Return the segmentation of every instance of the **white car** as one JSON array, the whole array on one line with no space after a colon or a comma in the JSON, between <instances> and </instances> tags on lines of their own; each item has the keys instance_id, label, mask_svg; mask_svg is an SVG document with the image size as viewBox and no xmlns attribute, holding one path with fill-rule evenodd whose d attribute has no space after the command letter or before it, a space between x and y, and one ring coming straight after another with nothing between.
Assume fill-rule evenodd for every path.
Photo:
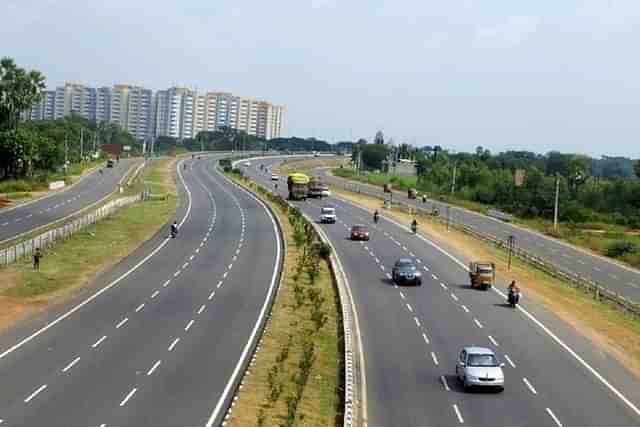
<instances>
[{"instance_id":1,"label":"white car","mask_svg":"<svg viewBox=\"0 0 640 427\"><path fill-rule=\"evenodd\" d=\"M500 391L504 391L504 373L502 369L505 363L500 363L492 350L487 348L472 346L462 348L456 363L456 375L463 385L465 392L472 387L491 387Z\"/></svg>"},{"instance_id":2,"label":"white car","mask_svg":"<svg viewBox=\"0 0 640 427\"><path fill-rule=\"evenodd\" d=\"M330 197L331 195L331 193L329 189L325 189L321 191L321 197Z\"/></svg>"},{"instance_id":3,"label":"white car","mask_svg":"<svg viewBox=\"0 0 640 427\"><path fill-rule=\"evenodd\" d=\"M336 221L336 212L334 207L322 207L321 209L320 222L323 223L335 223Z\"/></svg>"},{"instance_id":4,"label":"white car","mask_svg":"<svg viewBox=\"0 0 640 427\"><path fill-rule=\"evenodd\" d=\"M271 180L274 181L278 181L279 179L279 175L275 174L272 174L271 176Z\"/></svg>"}]
</instances>

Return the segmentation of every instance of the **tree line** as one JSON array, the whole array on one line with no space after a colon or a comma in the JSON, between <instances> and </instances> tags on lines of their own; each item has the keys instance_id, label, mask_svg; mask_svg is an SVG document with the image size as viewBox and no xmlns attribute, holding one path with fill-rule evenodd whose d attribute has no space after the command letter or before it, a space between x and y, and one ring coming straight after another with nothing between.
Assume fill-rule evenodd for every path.
<instances>
[{"instance_id":1,"label":"tree line","mask_svg":"<svg viewBox=\"0 0 640 427\"><path fill-rule=\"evenodd\" d=\"M416 160L417 178L416 189L442 197L452 196L461 199L493 206L522 217L553 219L556 185L559 185L560 220L576 223L611 223L640 229L640 161L617 157L606 157L595 159L582 155L553 152L542 154L525 151L510 151L494 154L480 146L472 153L450 153L441 147L425 147L418 149L406 145L396 147L380 144L368 144L364 141L356 144L353 155L354 160L360 157L363 168L373 170L384 170L387 160L394 158L394 151L402 151L400 158L410 158ZM522 177L521 183L516 181L517 174Z\"/></svg>"},{"instance_id":2,"label":"tree line","mask_svg":"<svg viewBox=\"0 0 640 427\"><path fill-rule=\"evenodd\" d=\"M12 58L0 58L0 179L19 178L40 178L45 179L48 173L66 167L67 163L79 162L86 159L91 152L96 152L100 145L105 143L131 146L134 152L141 152L142 144L116 124L104 123L94 123L79 116L72 115L62 119L45 121L21 121L21 114L29 114L33 104L41 99L42 92L45 88L45 76L37 70L27 70L18 66Z\"/></svg>"}]
</instances>

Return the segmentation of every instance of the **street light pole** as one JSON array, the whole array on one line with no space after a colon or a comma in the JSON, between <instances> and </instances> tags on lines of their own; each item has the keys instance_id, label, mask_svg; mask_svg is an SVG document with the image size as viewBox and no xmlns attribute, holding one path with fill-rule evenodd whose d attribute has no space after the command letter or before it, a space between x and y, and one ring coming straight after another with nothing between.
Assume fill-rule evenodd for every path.
<instances>
[{"instance_id":1,"label":"street light pole","mask_svg":"<svg viewBox=\"0 0 640 427\"><path fill-rule=\"evenodd\" d=\"M454 163L453 174L452 179L451 192L451 196L453 196L455 191L456 178L457 170L457 163Z\"/></svg>"},{"instance_id":2,"label":"street light pole","mask_svg":"<svg viewBox=\"0 0 640 427\"><path fill-rule=\"evenodd\" d=\"M555 232L558 228L558 221L559 199L559 193L560 175L556 173L556 181L554 211L554 222L553 226Z\"/></svg>"}]
</instances>

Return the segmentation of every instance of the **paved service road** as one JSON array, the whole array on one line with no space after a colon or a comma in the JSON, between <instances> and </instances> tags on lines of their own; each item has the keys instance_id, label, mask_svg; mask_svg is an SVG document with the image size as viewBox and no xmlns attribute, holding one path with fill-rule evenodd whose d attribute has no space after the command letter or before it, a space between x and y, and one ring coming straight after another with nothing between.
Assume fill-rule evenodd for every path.
<instances>
[{"instance_id":1,"label":"paved service road","mask_svg":"<svg viewBox=\"0 0 640 427\"><path fill-rule=\"evenodd\" d=\"M553 314L524 301L523 310L513 310L505 305L503 285L492 291L477 291L469 288L465 266L468 260L452 251L446 251L460 261L455 261L426 239L411 235L406 227L382 218L377 226L372 225L371 213L337 198L295 202L309 216L317 218L322 204L336 206L338 223L322 226L333 243L347 275L357 307L364 348L367 384L369 427L400 426L452 426L461 424L475 426L594 426L626 427L640 425L640 382L614 360L604 355ZM482 392L464 393L455 378L455 360L462 346L473 344L493 348L505 364L506 390L500 394ZM423 272L423 287L397 287L390 280L391 266L400 257L414 258ZM354 223L370 224L372 235L370 242L353 242L347 239L349 228ZM248 174L272 188L269 176L258 171L253 161ZM283 195L286 188L283 177L278 187ZM263 160L264 164L273 165L275 160Z\"/></svg>"},{"instance_id":2,"label":"paved service road","mask_svg":"<svg viewBox=\"0 0 640 427\"><path fill-rule=\"evenodd\" d=\"M97 170L84 177L72 187L68 189L29 203L9 209L0 209L0 242L8 240L16 236L70 215L102 199L114 190L119 182L131 168L141 163L141 159L123 159L113 168L102 168L104 174L100 174Z\"/></svg>"},{"instance_id":3,"label":"paved service road","mask_svg":"<svg viewBox=\"0 0 640 427\"><path fill-rule=\"evenodd\" d=\"M187 170L178 165L187 192L178 213L178 221L183 221L177 239L167 238L168 227L104 276L91 291L109 288L58 323L48 323L77 305L79 300L60 311L0 337L0 372L4 384L0 389L0 418L6 426L197 426L218 425L224 415L224 402L231 397L228 393L242 355L251 354L246 351L272 298L281 265L281 242L275 223L265 207L248 194L229 183L215 171L213 160L186 160ZM47 328L28 342L19 341L43 327ZM118 282L113 281L131 271ZM11 345L23 342L17 349Z\"/></svg>"},{"instance_id":4,"label":"paved service road","mask_svg":"<svg viewBox=\"0 0 640 427\"><path fill-rule=\"evenodd\" d=\"M566 271L589 279L633 301L640 302L640 272L620 265L604 258L587 253L572 246L534 232L479 214L456 207L449 207L452 221L464 224L481 233L505 240L512 234L515 238L516 245L537 256L548 261ZM318 172L330 183L341 187L358 188L362 193L380 196L384 195L382 188L365 184L357 183L333 176L326 169ZM404 192L394 192L394 199L429 211L435 206L442 216L446 214L446 204L429 199L426 204L418 200L410 200Z\"/></svg>"}]
</instances>

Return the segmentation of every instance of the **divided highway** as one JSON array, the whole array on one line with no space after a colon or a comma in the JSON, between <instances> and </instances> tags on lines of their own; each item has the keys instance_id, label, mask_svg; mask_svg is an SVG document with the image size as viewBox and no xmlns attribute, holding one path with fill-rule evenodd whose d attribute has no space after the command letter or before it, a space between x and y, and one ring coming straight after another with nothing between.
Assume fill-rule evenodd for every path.
<instances>
[{"instance_id":1,"label":"divided highway","mask_svg":"<svg viewBox=\"0 0 640 427\"><path fill-rule=\"evenodd\" d=\"M49 196L9 209L0 209L0 242L9 240L19 235L71 215L84 208L97 202L112 192L120 181L130 169L140 163L141 159L123 159L113 167L115 168L103 168L103 175L96 170L84 177L72 187L66 190L54 193Z\"/></svg>"},{"instance_id":2,"label":"divided highway","mask_svg":"<svg viewBox=\"0 0 640 427\"><path fill-rule=\"evenodd\" d=\"M295 203L311 217L318 218L320 207L326 204L336 206L339 222L322 226L335 248L347 275L355 300L363 339L368 400L367 426L372 427L397 426L452 426L461 424L475 426L561 426L625 427L640 425L640 382L614 360L604 355L567 325L551 313L525 301L520 311L506 307L503 287L487 292L470 290L464 265L469 261L455 253L447 252L429 240L410 234L407 227L384 218L376 225L372 224L370 213L350 203L333 198ZM505 363L506 388L503 393L464 393L455 377L455 359L464 345L477 345L492 348ZM411 257L418 263L423 274L423 287L397 287L390 280L391 266L399 257ZM357 223L369 224L372 234L370 242L352 242L347 238L350 226ZM271 167L280 161L270 159L252 162L246 173L272 189L270 175L258 171L260 162ZM287 186L282 178L277 189L284 195Z\"/></svg>"},{"instance_id":3,"label":"divided highway","mask_svg":"<svg viewBox=\"0 0 640 427\"><path fill-rule=\"evenodd\" d=\"M265 206L218 174L210 158L183 161L178 166L183 202L176 218L181 225L177 239L167 238L168 226L102 278L84 296L60 309L0 337L0 373L4 384L0 389L0 419L3 426L200 426L219 425L239 374L259 331L276 288L282 260L282 244L276 224Z\"/></svg>"},{"instance_id":4,"label":"divided highway","mask_svg":"<svg viewBox=\"0 0 640 427\"><path fill-rule=\"evenodd\" d=\"M593 255L569 245L548 237L492 218L463 209L451 206L450 210L452 221L464 224L481 233L505 240L512 234L515 238L516 245L533 254L552 263L564 270L592 280L601 285L633 301L640 302L640 272L626 267L601 257ZM323 176L326 181L334 185L351 188L357 188L364 194L379 196L384 196L382 188L366 184L358 183L331 175L328 170L323 170L318 173ZM408 199L406 192L394 192L394 199L429 211L434 207L438 208L440 215L445 215L447 205L430 199L426 204L414 199Z\"/></svg>"}]
</instances>

